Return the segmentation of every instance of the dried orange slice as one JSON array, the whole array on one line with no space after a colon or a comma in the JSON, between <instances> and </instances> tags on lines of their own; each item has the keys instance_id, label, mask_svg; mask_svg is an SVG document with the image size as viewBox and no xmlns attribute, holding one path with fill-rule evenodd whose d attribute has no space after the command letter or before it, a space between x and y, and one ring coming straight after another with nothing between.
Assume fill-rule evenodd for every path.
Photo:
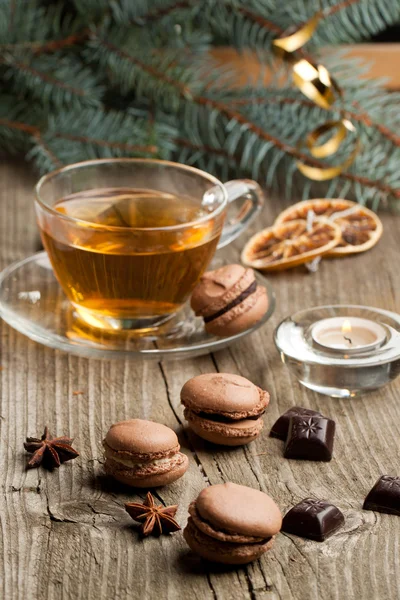
<instances>
[{"instance_id":1,"label":"dried orange slice","mask_svg":"<svg viewBox=\"0 0 400 600\"><path fill-rule=\"evenodd\" d=\"M375 245L381 236L383 229L382 222L374 212L355 202L343 199L314 199L300 202L290 207L281 213L276 220L276 224L301 219L307 219L308 211L313 211L315 216L333 221L341 227L342 237L337 246L326 254L330 257L342 256L366 251Z\"/></svg>"},{"instance_id":2,"label":"dried orange slice","mask_svg":"<svg viewBox=\"0 0 400 600\"><path fill-rule=\"evenodd\" d=\"M246 265L264 271L284 270L311 261L315 258L325 254L334 248L341 239L341 228L336 224L327 220L316 219L308 226L306 220L296 220L275 225L259 232L252 237L246 245L241 256L242 262Z\"/></svg>"}]
</instances>

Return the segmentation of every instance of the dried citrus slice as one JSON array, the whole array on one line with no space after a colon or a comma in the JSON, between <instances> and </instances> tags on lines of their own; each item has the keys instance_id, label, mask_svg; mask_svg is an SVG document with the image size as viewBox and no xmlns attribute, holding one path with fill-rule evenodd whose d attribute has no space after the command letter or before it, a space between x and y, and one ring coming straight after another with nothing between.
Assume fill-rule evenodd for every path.
<instances>
[{"instance_id":1,"label":"dried citrus slice","mask_svg":"<svg viewBox=\"0 0 400 600\"><path fill-rule=\"evenodd\" d=\"M246 245L242 253L242 262L246 265L264 271L270 271L287 269L311 261L318 256L324 255L335 247L341 238L341 228L336 224L327 220L316 219L308 226L306 220L296 220L286 223L276 224L255 234Z\"/></svg>"},{"instance_id":2,"label":"dried citrus slice","mask_svg":"<svg viewBox=\"0 0 400 600\"><path fill-rule=\"evenodd\" d=\"M378 241L382 234L383 228L382 223L379 218L374 212L355 202L343 199L314 199L300 202L290 207L281 213L276 220L276 224L301 219L307 219L308 211L313 211L316 216L322 218L326 218L336 223L341 227L342 233L342 238L334 249L326 255L331 257L338 256L344 256L349 254L362 252L367 250L374 246Z\"/></svg>"}]
</instances>

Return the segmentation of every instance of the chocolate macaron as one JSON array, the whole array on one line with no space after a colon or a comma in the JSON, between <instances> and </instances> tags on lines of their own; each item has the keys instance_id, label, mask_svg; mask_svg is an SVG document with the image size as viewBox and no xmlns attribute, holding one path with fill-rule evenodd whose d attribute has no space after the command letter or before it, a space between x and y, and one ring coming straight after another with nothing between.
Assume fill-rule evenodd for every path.
<instances>
[{"instance_id":1,"label":"chocolate macaron","mask_svg":"<svg viewBox=\"0 0 400 600\"><path fill-rule=\"evenodd\" d=\"M198 435L208 441L218 444L232 446L244 445L257 438L263 427L263 420L262 416L269 403L269 394L255 385L247 379L238 375L222 373L211 373L197 376L186 382L181 391L181 401L185 408L184 415L191 429Z\"/></svg>"},{"instance_id":2,"label":"chocolate macaron","mask_svg":"<svg viewBox=\"0 0 400 600\"><path fill-rule=\"evenodd\" d=\"M137 419L132 419L112 425L103 441L105 460L105 472L121 482L134 487L143 488L155 487L170 484L182 476L188 468L188 457L180 452L180 447L176 434L169 427L155 422Z\"/></svg>"},{"instance_id":3,"label":"chocolate macaron","mask_svg":"<svg viewBox=\"0 0 400 600\"><path fill-rule=\"evenodd\" d=\"M232 264L220 268L216 270L207 272L202 276L191 297L191 306L196 315L203 317L206 331L211 334L222 337L239 333L251 327L263 317L268 308L268 298L266 288L258 284L253 270L237 264Z\"/></svg>"},{"instance_id":4,"label":"chocolate macaron","mask_svg":"<svg viewBox=\"0 0 400 600\"><path fill-rule=\"evenodd\" d=\"M282 515L276 503L266 494L258 490L228 482L224 484L214 485L202 490L198 497L189 507L189 517L187 525L183 533L186 541L191 549L205 559L216 562L228 564L246 564L258 558L272 547L275 536L280 530L282 523Z\"/></svg>"}]
</instances>

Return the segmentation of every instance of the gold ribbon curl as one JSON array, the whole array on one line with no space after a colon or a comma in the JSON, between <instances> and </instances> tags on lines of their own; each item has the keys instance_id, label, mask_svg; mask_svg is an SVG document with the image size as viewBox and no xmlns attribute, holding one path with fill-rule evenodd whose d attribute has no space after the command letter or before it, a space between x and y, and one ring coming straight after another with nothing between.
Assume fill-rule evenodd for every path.
<instances>
[{"instance_id":1,"label":"gold ribbon curl","mask_svg":"<svg viewBox=\"0 0 400 600\"><path fill-rule=\"evenodd\" d=\"M288 53L292 53L302 47L312 36L322 16L322 13L318 12L308 21L301 27L296 29L293 33L285 32L279 37L272 41L274 46L283 50Z\"/></svg>"},{"instance_id":2,"label":"gold ribbon curl","mask_svg":"<svg viewBox=\"0 0 400 600\"><path fill-rule=\"evenodd\" d=\"M356 133L356 129L352 123L346 119L339 121L332 121L325 123L317 128L307 135L306 141L300 141L297 147L300 151L306 145L312 155L319 158L333 156L339 148L342 142L347 136L348 132ZM353 162L360 149L360 143L357 137L353 149L348 157L338 165L329 167L316 167L308 165L301 161L296 161L296 166L304 175L313 180L318 181L323 181L332 179L340 174L350 166ZM337 130L325 143L318 145L318 141L321 136L336 129Z\"/></svg>"},{"instance_id":3,"label":"gold ribbon curl","mask_svg":"<svg viewBox=\"0 0 400 600\"><path fill-rule=\"evenodd\" d=\"M286 60L292 63L292 75L294 84L303 94L318 106L324 109L329 109L342 94L341 89L324 65L314 64L305 58L295 59L294 53L310 40L323 15L320 10L304 24L292 32L286 31L272 42L275 52ZM337 121L329 121L318 127L308 134L305 141L300 141L297 147L302 150L306 146L313 158L327 158L336 154L349 132L357 135L354 125L347 119ZM320 181L332 179L339 175L351 165L360 149L360 144L357 136L353 148L347 159L335 166L319 167L308 165L298 159L296 163L298 169L307 177L313 180ZM319 139L328 132L333 132L328 140L319 145Z\"/></svg>"},{"instance_id":4,"label":"gold ribbon curl","mask_svg":"<svg viewBox=\"0 0 400 600\"><path fill-rule=\"evenodd\" d=\"M292 75L294 83L302 93L320 107L326 109L330 107L341 94L339 87L330 75L328 70L322 64L315 65L305 59L301 59L293 64L293 71Z\"/></svg>"}]
</instances>

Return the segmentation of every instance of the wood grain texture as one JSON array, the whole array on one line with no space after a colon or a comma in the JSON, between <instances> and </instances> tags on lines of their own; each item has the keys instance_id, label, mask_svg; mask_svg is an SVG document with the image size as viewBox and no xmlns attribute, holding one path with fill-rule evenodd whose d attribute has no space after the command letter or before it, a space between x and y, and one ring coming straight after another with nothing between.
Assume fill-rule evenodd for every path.
<instances>
[{"instance_id":1,"label":"wood grain texture","mask_svg":"<svg viewBox=\"0 0 400 600\"><path fill-rule=\"evenodd\" d=\"M339 51L345 51L349 57L359 59L365 68L365 72L360 77L364 79L384 78L383 85L390 90L398 90L400 86L400 76L398 65L400 54L400 43L367 43L363 44L348 44L340 46L327 46L321 50L322 57L336 56ZM262 67L255 54L250 51L239 53L232 47L215 47L211 53L217 63L229 66L237 71L237 77L236 81L238 86L247 84L250 78L258 79L262 72L263 80L266 84L271 82L274 74L276 78L276 69L273 73L264 63ZM277 80L283 84L284 77Z\"/></svg>"},{"instance_id":2,"label":"wood grain texture","mask_svg":"<svg viewBox=\"0 0 400 600\"><path fill-rule=\"evenodd\" d=\"M0 597L9 600L32 600L181 599L228 600L240 598L252 600L355 600L400 598L400 518L361 510L363 498L381 473L400 474L400 380L381 390L351 401L326 398L302 388L281 364L271 338L275 325L294 310L325 303L362 303L400 312L399 216L383 215L384 237L374 250L355 258L323 262L316 275L299 270L270 277L277 295L277 308L272 320L258 332L235 346L211 356L171 363L96 362L74 357L36 345L0 321L1 357L0 457L1 487L0 512ZM157 493L165 504L179 504L178 521L185 524L188 504L204 486L229 480L264 490L276 500L283 512L308 495L332 500L346 515L346 528L322 544L280 534L272 551L246 568L230 569L208 566L188 551L181 534L139 541L136 528L124 510L123 502L145 497L111 483L103 476L101 440L112 422L134 416L157 420L175 428L190 459L190 469L183 479ZM272 392L263 435L247 447L227 451L213 449L183 429L183 412L179 402L179 390L188 377L215 370L239 373ZM34 177L23 164L5 163L0 166L0 267L35 250L36 230L32 206ZM331 464L284 460L280 441L268 437L268 429L280 413L295 404L316 408L337 421L335 453ZM82 456L53 473L40 470L25 471L24 437L39 434L46 423L55 434L73 436ZM268 225L279 209L270 199L262 218ZM235 261L243 239L224 252Z\"/></svg>"}]
</instances>

